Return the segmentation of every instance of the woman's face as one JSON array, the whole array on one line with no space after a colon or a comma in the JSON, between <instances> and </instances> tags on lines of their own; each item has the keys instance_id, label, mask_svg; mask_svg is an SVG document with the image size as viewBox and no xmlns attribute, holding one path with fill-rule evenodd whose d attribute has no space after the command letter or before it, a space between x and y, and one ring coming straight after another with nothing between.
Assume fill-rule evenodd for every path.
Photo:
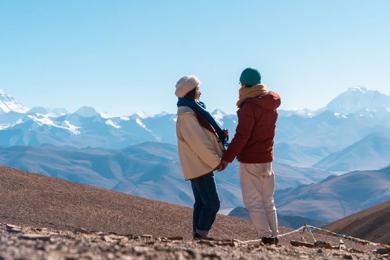
<instances>
[{"instance_id":1,"label":"woman's face","mask_svg":"<svg viewBox=\"0 0 390 260\"><path fill-rule=\"evenodd\" d=\"M199 86L195 88L196 92L195 93L195 100L199 100L201 95L200 88Z\"/></svg>"}]
</instances>

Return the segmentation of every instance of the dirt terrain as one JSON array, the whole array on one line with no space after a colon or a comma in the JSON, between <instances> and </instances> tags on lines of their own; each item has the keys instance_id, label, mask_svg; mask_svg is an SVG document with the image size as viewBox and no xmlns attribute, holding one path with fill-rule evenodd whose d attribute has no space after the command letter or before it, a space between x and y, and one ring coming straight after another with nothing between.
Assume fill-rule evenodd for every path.
<instances>
[{"instance_id":1,"label":"dirt terrain","mask_svg":"<svg viewBox=\"0 0 390 260\"><path fill-rule=\"evenodd\" d=\"M0 259L176 259L306 259L388 259L389 255L388 249L383 245L366 245L335 237L317 233L312 234L299 232L281 238L279 246L266 246L259 242L247 242L258 238L251 223L245 220L219 215L211 232L214 241L193 241L191 235L191 209L162 202L149 200L111 191L65 181L36 174L26 173L10 168L0 168ZM292 230L281 227L281 234Z\"/></svg>"}]
</instances>

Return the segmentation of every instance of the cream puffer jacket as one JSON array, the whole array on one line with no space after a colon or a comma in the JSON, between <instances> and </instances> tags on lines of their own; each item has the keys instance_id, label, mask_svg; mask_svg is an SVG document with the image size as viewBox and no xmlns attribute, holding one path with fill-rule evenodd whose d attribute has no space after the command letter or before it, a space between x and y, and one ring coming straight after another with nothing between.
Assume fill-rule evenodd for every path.
<instances>
[{"instance_id":1,"label":"cream puffer jacket","mask_svg":"<svg viewBox=\"0 0 390 260\"><path fill-rule=\"evenodd\" d=\"M224 149L222 144L218 140L217 136L200 125L197 119L195 112L189 107L179 107L177 114L176 129L179 157L184 176L186 180L197 178L211 172L219 165Z\"/></svg>"}]
</instances>

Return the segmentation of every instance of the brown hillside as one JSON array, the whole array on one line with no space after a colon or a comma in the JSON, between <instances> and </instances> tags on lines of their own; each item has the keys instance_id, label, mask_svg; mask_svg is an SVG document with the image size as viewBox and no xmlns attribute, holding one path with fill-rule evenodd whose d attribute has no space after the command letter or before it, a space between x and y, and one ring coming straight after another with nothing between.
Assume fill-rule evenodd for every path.
<instances>
[{"instance_id":1,"label":"brown hillside","mask_svg":"<svg viewBox=\"0 0 390 260\"><path fill-rule=\"evenodd\" d=\"M93 187L69 182L36 174L25 173L14 169L0 167L0 242L0 259L32 259L106 259L110 258L125 259L136 255L140 259L199 259L203 257L212 257L219 259L299 259L303 257L311 259L375 259L385 259L373 252L377 247L358 244L350 241L342 242L337 238L315 233L318 244L313 244L312 237L308 234L296 234L281 238L279 247L267 247L260 244L249 244L236 240L256 239L255 231L250 221L219 215L211 233L213 237L220 239L212 243L204 243L191 240L191 209L162 202L149 200ZM301 240L309 242L312 248L302 247L298 248L290 246L290 240ZM184 237L184 240L169 242L169 237ZM13 227L5 224L21 225L21 227ZM287 232L286 228L281 228L281 233Z\"/></svg>"},{"instance_id":2,"label":"brown hillside","mask_svg":"<svg viewBox=\"0 0 390 260\"><path fill-rule=\"evenodd\" d=\"M390 244L390 201L384 203L368 209L362 211L327 225L326 228L332 230L336 232L343 233L369 240L383 243Z\"/></svg>"},{"instance_id":3,"label":"brown hillside","mask_svg":"<svg viewBox=\"0 0 390 260\"><path fill-rule=\"evenodd\" d=\"M0 223L5 223L72 230L81 228L93 231L114 232L120 234L150 234L156 236L182 236L187 239L191 237L191 230L192 210L186 207L178 206L158 201L154 201L84 185L69 182L36 174L26 173L10 168L0 167ZM213 230L213 236L229 238L233 235L240 239L255 238L255 231L250 222L234 218L219 215Z\"/></svg>"}]
</instances>

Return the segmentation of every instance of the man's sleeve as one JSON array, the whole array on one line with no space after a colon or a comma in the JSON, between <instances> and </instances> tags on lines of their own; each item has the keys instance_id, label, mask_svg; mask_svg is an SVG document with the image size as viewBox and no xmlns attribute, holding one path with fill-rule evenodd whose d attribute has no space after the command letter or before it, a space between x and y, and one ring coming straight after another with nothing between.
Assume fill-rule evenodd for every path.
<instances>
[{"instance_id":1,"label":"man's sleeve","mask_svg":"<svg viewBox=\"0 0 390 260\"><path fill-rule=\"evenodd\" d=\"M239 153L240 153L247 143L252 133L253 128L255 122L254 113L247 104L242 107L238 113L238 123L235 135L227 150L223 156L223 160L228 162L232 162Z\"/></svg>"}]
</instances>

